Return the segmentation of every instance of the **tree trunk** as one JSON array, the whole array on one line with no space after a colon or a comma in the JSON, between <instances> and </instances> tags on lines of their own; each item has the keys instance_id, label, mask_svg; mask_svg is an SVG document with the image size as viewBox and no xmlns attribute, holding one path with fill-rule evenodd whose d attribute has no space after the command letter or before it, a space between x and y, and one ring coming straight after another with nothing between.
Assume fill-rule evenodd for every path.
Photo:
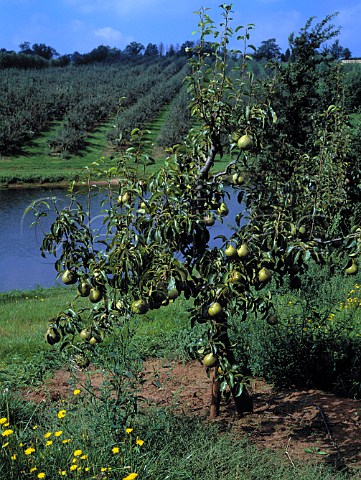
<instances>
[{"instance_id":1,"label":"tree trunk","mask_svg":"<svg viewBox=\"0 0 361 480\"><path fill-rule=\"evenodd\" d=\"M244 385L241 395L236 396L237 390L237 385L235 388L231 388L231 392L235 405L237 413L241 416L245 413L253 413L253 400L251 395ZM227 324L225 321L221 328L219 339L224 346L227 353L227 360L229 361L230 365L234 365L236 363L230 340L228 335ZM212 405L211 408L211 412L210 417L212 418ZM213 389L213 383L212 386ZM218 410L219 413L219 407Z\"/></svg>"},{"instance_id":2,"label":"tree trunk","mask_svg":"<svg viewBox=\"0 0 361 480\"><path fill-rule=\"evenodd\" d=\"M210 419L214 419L219 415L220 405L220 394L219 383L216 377L216 368L213 369L211 379L211 396L210 415Z\"/></svg>"}]
</instances>

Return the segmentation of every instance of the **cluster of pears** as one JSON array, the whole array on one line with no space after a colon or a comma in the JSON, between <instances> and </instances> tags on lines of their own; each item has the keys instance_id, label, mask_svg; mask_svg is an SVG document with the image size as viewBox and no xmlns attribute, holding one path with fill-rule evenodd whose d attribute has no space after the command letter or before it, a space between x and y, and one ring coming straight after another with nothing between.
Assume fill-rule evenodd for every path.
<instances>
[{"instance_id":1,"label":"cluster of pears","mask_svg":"<svg viewBox=\"0 0 361 480\"><path fill-rule=\"evenodd\" d=\"M132 312L136 314L143 314L147 313L149 309L156 309L162 306L165 306L169 304L169 301L173 301L179 297L180 293L176 285L168 289L166 285L162 282L158 282L156 290L149 292L147 299L143 298L140 298L134 301L131 306Z\"/></svg>"},{"instance_id":2,"label":"cluster of pears","mask_svg":"<svg viewBox=\"0 0 361 480\"><path fill-rule=\"evenodd\" d=\"M242 243L240 247L236 248L231 242L227 247L225 251L225 256L231 259L234 258L246 259L250 254L248 246L246 243ZM258 283L263 284L267 282L271 279L272 275L271 271L265 267L262 267L258 272L257 276L255 280ZM241 278L241 272L233 271L231 276L229 280L232 283L237 283Z\"/></svg>"},{"instance_id":3,"label":"cluster of pears","mask_svg":"<svg viewBox=\"0 0 361 480\"><path fill-rule=\"evenodd\" d=\"M103 335L99 332L98 332L93 329L84 328L80 331L79 335L81 339L82 340L87 342L91 345L93 346L103 341Z\"/></svg>"},{"instance_id":4,"label":"cluster of pears","mask_svg":"<svg viewBox=\"0 0 361 480\"><path fill-rule=\"evenodd\" d=\"M83 280L79 283L77 288L78 294L82 297L89 297L89 300L93 303L97 303L103 298L103 294L102 290L98 284L97 286L97 281L100 277L100 273L95 271L94 276L94 285L91 285ZM78 282L78 275L75 271L67 269L63 273L61 277L62 282L66 285L73 285Z\"/></svg>"}]
</instances>

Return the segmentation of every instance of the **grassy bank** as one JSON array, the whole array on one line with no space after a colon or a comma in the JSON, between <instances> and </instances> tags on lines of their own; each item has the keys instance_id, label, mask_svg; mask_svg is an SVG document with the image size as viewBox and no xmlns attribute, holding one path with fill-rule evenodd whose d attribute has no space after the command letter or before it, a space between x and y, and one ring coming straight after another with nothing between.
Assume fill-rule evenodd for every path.
<instances>
[{"instance_id":1,"label":"grassy bank","mask_svg":"<svg viewBox=\"0 0 361 480\"><path fill-rule=\"evenodd\" d=\"M111 124L110 121L100 126L91 133L87 138L87 142L86 147L80 155L62 156L51 156L48 146L48 142L57 127L55 124L47 131L42 133L28 145L23 148L21 154L2 158L0 168L0 183L4 184L13 183L57 183L72 180L78 176L84 167L98 160L105 153L107 144L105 135Z\"/></svg>"}]
</instances>

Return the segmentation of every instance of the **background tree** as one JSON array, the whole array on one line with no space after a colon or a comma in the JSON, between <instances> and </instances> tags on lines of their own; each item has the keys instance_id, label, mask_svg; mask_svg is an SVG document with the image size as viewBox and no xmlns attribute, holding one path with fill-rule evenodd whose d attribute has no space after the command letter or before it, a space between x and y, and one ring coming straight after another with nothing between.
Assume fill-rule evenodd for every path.
<instances>
[{"instance_id":1,"label":"background tree","mask_svg":"<svg viewBox=\"0 0 361 480\"><path fill-rule=\"evenodd\" d=\"M261 42L261 46L254 52L253 57L256 59L262 59L264 58L268 60L276 60L280 58L281 54L281 50L277 43L275 38L273 38Z\"/></svg>"},{"instance_id":2,"label":"background tree","mask_svg":"<svg viewBox=\"0 0 361 480\"><path fill-rule=\"evenodd\" d=\"M158 57L159 55L159 50L156 44L149 43L146 48L144 52L144 56L149 57Z\"/></svg>"},{"instance_id":3,"label":"background tree","mask_svg":"<svg viewBox=\"0 0 361 480\"><path fill-rule=\"evenodd\" d=\"M32 53L48 60L52 59L53 58L59 56L58 52L52 47L44 44L43 43L37 44L39 43L34 43L32 46Z\"/></svg>"},{"instance_id":4,"label":"background tree","mask_svg":"<svg viewBox=\"0 0 361 480\"><path fill-rule=\"evenodd\" d=\"M25 41L19 44L19 46L20 52L26 54L32 54L32 50L30 44L30 42L26 41Z\"/></svg>"},{"instance_id":5,"label":"background tree","mask_svg":"<svg viewBox=\"0 0 361 480\"><path fill-rule=\"evenodd\" d=\"M166 56L172 57L176 55L176 50L174 45L172 44L170 44L167 49Z\"/></svg>"},{"instance_id":6,"label":"background tree","mask_svg":"<svg viewBox=\"0 0 361 480\"><path fill-rule=\"evenodd\" d=\"M140 55L145 48L144 45L138 42L133 41L125 47L124 52L123 52L125 55L136 56Z\"/></svg>"},{"instance_id":7,"label":"background tree","mask_svg":"<svg viewBox=\"0 0 361 480\"><path fill-rule=\"evenodd\" d=\"M332 44L331 46L325 46L323 49L323 53L330 55L331 55L336 59L348 59L351 57L351 53L349 49L347 48L342 47L339 42L339 39L336 39Z\"/></svg>"},{"instance_id":8,"label":"background tree","mask_svg":"<svg viewBox=\"0 0 361 480\"><path fill-rule=\"evenodd\" d=\"M289 40L291 54L289 63L282 65L275 65L276 71L276 78L272 80L274 87L270 86L273 107L277 113L278 121L274 126L274 133L280 158L285 154L283 147L288 150L293 148L313 153L315 146L315 140L312 134L315 128L314 124L316 111L322 111L332 104L341 100L342 90L340 79L339 65L326 53L320 49L323 44L338 35L339 31L330 22L336 15L328 15L325 19L313 26L314 17L310 18L297 36L294 34L290 35ZM286 157L291 158L294 153L288 153Z\"/></svg>"},{"instance_id":9,"label":"background tree","mask_svg":"<svg viewBox=\"0 0 361 480\"><path fill-rule=\"evenodd\" d=\"M183 55L189 57L192 55L193 47L194 49L195 42L191 41L185 41L181 46L179 52L180 55Z\"/></svg>"}]
</instances>

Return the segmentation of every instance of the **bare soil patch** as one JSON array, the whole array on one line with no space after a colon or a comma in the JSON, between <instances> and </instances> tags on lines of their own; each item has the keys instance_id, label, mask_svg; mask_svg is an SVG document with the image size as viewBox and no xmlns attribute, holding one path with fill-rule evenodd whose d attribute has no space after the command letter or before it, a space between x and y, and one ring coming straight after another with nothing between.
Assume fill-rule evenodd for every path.
<instances>
[{"instance_id":1,"label":"bare soil patch","mask_svg":"<svg viewBox=\"0 0 361 480\"><path fill-rule=\"evenodd\" d=\"M247 437L251 442L261 447L282 452L290 463L298 461L322 461L338 467L361 468L361 401L341 397L318 390L283 390L277 389L260 379L256 379L252 387L254 406L254 412L239 418L236 413L232 402L221 404L221 412L216 421L241 438ZM176 414L200 416L207 419L209 411L210 382L203 367L195 361L184 364L180 362L155 359L150 359L144 363L144 383L141 394L151 406L173 409ZM28 390L23 394L28 401L56 401L71 395L74 387L82 385L86 375L81 371L75 380L67 370L58 370L41 388ZM102 381L102 375L95 372L91 374L93 384L96 389Z\"/></svg>"}]
</instances>

